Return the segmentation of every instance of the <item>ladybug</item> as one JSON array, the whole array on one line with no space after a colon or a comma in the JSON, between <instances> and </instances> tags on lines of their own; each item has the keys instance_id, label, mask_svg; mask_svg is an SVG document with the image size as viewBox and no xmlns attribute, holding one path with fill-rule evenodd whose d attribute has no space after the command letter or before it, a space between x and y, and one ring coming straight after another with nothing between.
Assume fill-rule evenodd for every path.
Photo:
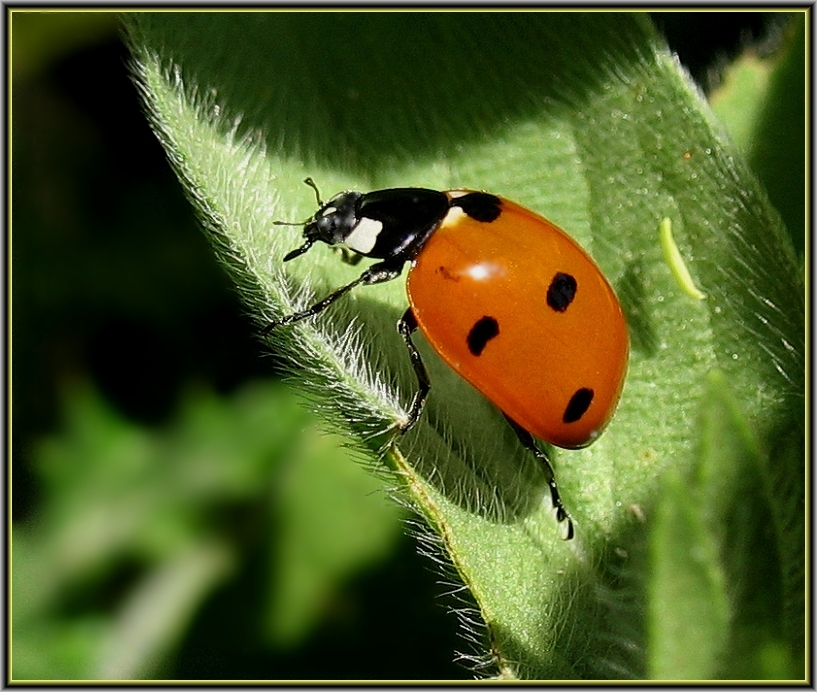
<instances>
[{"instance_id":1,"label":"ladybug","mask_svg":"<svg viewBox=\"0 0 817 692\"><path fill-rule=\"evenodd\" d=\"M408 349L418 384L403 433L417 423L431 386L427 372L411 336L417 327L444 361L499 408L511 424L521 443L542 461L559 522L567 520L567 538L573 537L572 523L560 497L548 456L533 442L535 437L562 448L577 449L592 443L607 425L620 397L628 362L629 342L626 322L614 291L589 255L560 228L527 208L491 193L462 189L443 191L418 188L395 188L368 192L344 191L324 203L312 179L305 181L315 192L319 209L303 226L304 243L284 257L285 263L305 253L318 241L378 260L350 284L343 286L309 308L270 323L263 332L317 315L356 286L376 284L397 278L408 261L407 291L410 305L397 326Z\"/></svg>"}]
</instances>

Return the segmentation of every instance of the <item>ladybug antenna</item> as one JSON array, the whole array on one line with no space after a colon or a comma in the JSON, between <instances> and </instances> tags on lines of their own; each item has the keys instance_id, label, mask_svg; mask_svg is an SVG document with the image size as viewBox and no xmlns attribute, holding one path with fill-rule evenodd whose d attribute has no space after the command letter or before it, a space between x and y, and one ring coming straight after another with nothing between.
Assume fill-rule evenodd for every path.
<instances>
[{"instance_id":1,"label":"ladybug antenna","mask_svg":"<svg viewBox=\"0 0 817 692\"><path fill-rule=\"evenodd\" d=\"M324 205L323 201L321 200L320 193L317 186L311 177L307 177L303 182L305 183L314 190L316 196L316 200L319 207L323 207ZM311 217L303 222L295 222L273 221L273 225L301 226L305 226L311 219Z\"/></svg>"},{"instance_id":2,"label":"ladybug antenna","mask_svg":"<svg viewBox=\"0 0 817 692\"><path fill-rule=\"evenodd\" d=\"M311 217L304 221L273 221L272 226L306 226L312 219ZM323 202L321 200L321 194L315 182L312 178L307 178L304 182L315 191L315 199L317 200L319 208L323 206Z\"/></svg>"},{"instance_id":3,"label":"ladybug antenna","mask_svg":"<svg viewBox=\"0 0 817 692\"><path fill-rule=\"evenodd\" d=\"M309 235L305 232L306 239L303 245L287 254L282 261L287 262L303 254L309 250L318 238L313 235ZM314 190L316 196L316 200L319 207L323 207L325 203L321 202L320 193L317 186L310 176L303 181ZM307 226L312 219L310 218L303 222L292 222L274 221L272 225L303 226Z\"/></svg>"},{"instance_id":4,"label":"ladybug antenna","mask_svg":"<svg viewBox=\"0 0 817 692\"><path fill-rule=\"evenodd\" d=\"M307 177L304 181L305 185L306 184L314 190L318 207L323 207L324 203L321 199L320 193L317 186L311 177Z\"/></svg>"}]
</instances>

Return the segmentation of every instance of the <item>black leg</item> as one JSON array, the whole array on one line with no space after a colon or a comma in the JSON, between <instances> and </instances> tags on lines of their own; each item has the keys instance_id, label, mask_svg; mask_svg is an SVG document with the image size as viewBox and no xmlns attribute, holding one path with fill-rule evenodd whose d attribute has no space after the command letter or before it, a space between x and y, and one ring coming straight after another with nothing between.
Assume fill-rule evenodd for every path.
<instances>
[{"instance_id":1,"label":"black leg","mask_svg":"<svg viewBox=\"0 0 817 692\"><path fill-rule=\"evenodd\" d=\"M363 258L363 255L350 250L342 246L338 246L338 249L341 255L341 259L344 263L349 265L354 266L358 265Z\"/></svg>"},{"instance_id":2,"label":"black leg","mask_svg":"<svg viewBox=\"0 0 817 692\"><path fill-rule=\"evenodd\" d=\"M411 336L418 326L415 316L411 308L408 308L398 323L398 330L402 337L409 352L413 369L418 381L418 388L413 398L409 412L409 419L402 427L401 432L405 434L418 420L424 407L430 387L429 377L418 350L412 341Z\"/></svg>"},{"instance_id":3,"label":"black leg","mask_svg":"<svg viewBox=\"0 0 817 692\"><path fill-rule=\"evenodd\" d=\"M269 324L262 330L262 334L266 335L273 329L317 315L358 285L371 285L392 280L399 276L402 270L402 263L398 266L390 265L386 263L378 263L365 270L358 279L338 289L319 302L304 310L274 321Z\"/></svg>"},{"instance_id":4,"label":"black leg","mask_svg":"<svg viewBox=\"0 0 817 692\"><path fill-rule=\"evenodd\" d=\"M506 418L523 446L530 451L541 461L550 490L553 505L556 509L556 517L559 522L567 520L567 533L564 540L569 540L573 538L574 533L572 520L565 508L558 490L553 469L546 454L538 448L531 434L506 415Z\"/></svg>"}]
</instances>

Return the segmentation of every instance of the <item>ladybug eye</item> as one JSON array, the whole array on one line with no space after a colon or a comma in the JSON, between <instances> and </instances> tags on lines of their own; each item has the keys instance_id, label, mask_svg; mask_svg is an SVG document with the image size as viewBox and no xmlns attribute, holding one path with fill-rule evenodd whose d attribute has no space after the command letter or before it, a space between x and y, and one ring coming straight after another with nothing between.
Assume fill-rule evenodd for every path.
<instances>
[{"instance_id":1,"label":"ladybug eye","mask_svg":"<svg viewBox=\"0 0 817 692\"><path fill-rule=\"evenodd\" d=\"M318 229L322 235L327 234L331 234L331 231L335 224L336 219L330 215L323 215L316 219L316 225Z\"/></svg>"}]
</instances>

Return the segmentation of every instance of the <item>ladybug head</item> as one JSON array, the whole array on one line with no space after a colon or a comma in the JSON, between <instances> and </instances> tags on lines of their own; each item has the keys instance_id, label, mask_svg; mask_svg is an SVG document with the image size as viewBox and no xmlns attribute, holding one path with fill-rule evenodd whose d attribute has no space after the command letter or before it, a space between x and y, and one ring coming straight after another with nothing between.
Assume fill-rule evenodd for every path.
<instances>
[{"instance_id":1,"label":"ladybug head","mask_svg":"<svg viewBox=\"0 0 817 692\"><path fill-rule=\"evenodd\" d=\"M322 205L313 217L304 227L304 237L315 241L319 240L331 245L342 244L357 224L357 202L364 195L360 192L348 191L337 194L328 202Z\"/></svg>"},{"instance_id":2,"label":"ladybug head","mask_svg":"<svg viewBox=\"0 0 817 692\"><path fill-rule=\"evenodd\" d=\"M352 191L341 192L325 203L321 201L317 188L310 177L305 182L315 190L317 200L319 208L315 215L304 224L303 233L305 240L303 245L287 254L284 258L285 262L295 258L306 252L316 241L321 241L331 245L335 245L343 243L355 227L358 221L356 206L363 193Z\"/></svg>"}]
</instances>

